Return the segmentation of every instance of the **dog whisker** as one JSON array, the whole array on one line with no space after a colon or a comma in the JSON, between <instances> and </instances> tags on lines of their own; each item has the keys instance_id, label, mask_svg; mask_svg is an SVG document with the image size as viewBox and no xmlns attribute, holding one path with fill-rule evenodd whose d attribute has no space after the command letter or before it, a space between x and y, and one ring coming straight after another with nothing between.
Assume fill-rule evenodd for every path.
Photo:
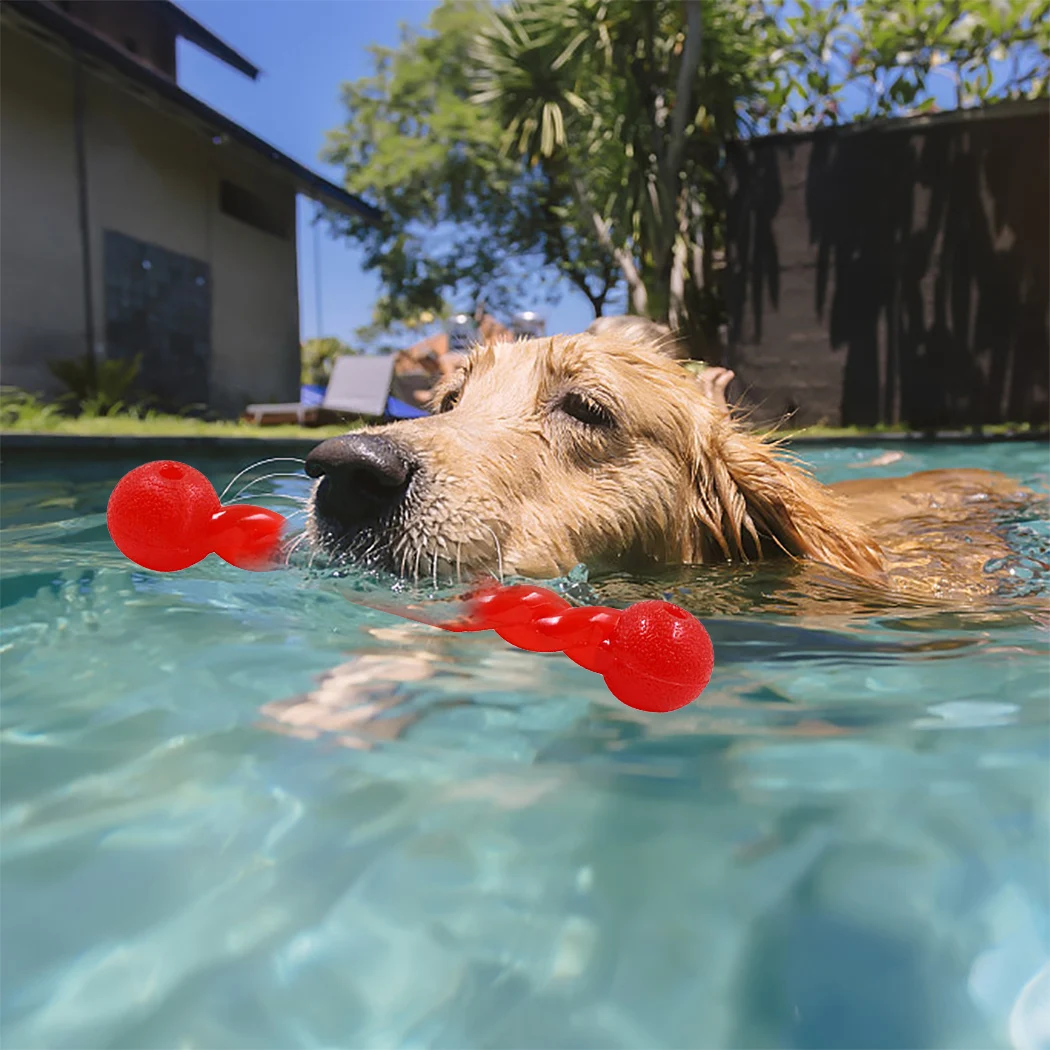
<instances>
[{"instance_id":1,"label":"dog whisker","mask_svg":"<svg viewBox=\"0 0 1050 1050\"><path fill-rule=\"evenodd\" d=\"M347 455L362 456L363 471L337 471L303 503L311 517L305 539L290 545L296 551L305 543L344 563L356 561L420 585L425 570L436 588L453 575L458 583L481 572L502 582L510 576L551 576L576 563L629 570L648 565L745 564L772 557L817 563L882 588L940 589L939 579L921 579L916 555L892 532L886 500L892 500L892 517L918 521L915 500L951 498L970 515L964 483L984 500L1009 496L1017 484L985 473L970 480L954 471L943 481L897 479L880 486L859 479L822 486L782 447L783 439L755 434L725 400L732 372L714 365L696 375L681 366L677 333L637 318L598 321L587 333L520 342L510 351L495 343L474 349L464 367L443 380L436 396L456 395L452 409L427 420L405 420L348 438ZM248 480L237 499L259 486ZM982 574L974 593L987 585ZM226 490L232 493L246 470Z\"/></svg>"},{"instance_id":2,"label":"dog whisker","mask_svg":"<svg viewBox=\"0 0 1050 1050\"><path fill-rule=\"evenodd\" d=\"M224 505L228 505L255 500L262 500L281 499L293 502L300 506L305 507L308 502L308 498L297 497L290 494L278 493L267 493L265 494L259 494L239 495L226 500Z\"/></svg>"},{"instance_id":3,"label":"dog whisker","mask_svg":"<svg viewBox=\"0 0 1050 1050\"><path fill-rule=\"evenodd\" d=\"M305 474L301 473L276 472L253 479L241 488L234 499L240 498L252 488L256 484L278 478L293 478L299 480L308 480ZM305 500L311 498L310 497L299 497Z\"/></svg>"},{"instance_id":4,"label":"dog whisker","mask_svg":"<svg viewBox=\"0 0 1050 1050\"><path fill-rule=\"evenodd\" d=\"M498 576L499 581L502 583L504 578L502 552L499 540L495 532L486 523L481 523L484 528L489 532L493 539L497 556Z\"/></svg>"},{"instance_id":5,"label":"dog whisker","mask_svg":"<svg viewBox=\"0 0 1050 1050\"><path fill-rule=\"evenodd\" d=\"M284 554L286 564L309 537L305 531L294 539Z\"/></svg>"},{"instance_id":6,"label":"dog whisker","mask_svg":"<svg viewBox=\"0 0 1050 1050\"><path fill-rule=\"evenodd\" d=\"M219 496L220 502L224 499L226 495L237 481L244 476L262 466L273 463L286 462L293 462L305 466L305 459L294 457L272 457L253 463L236 474ZM305 478L305 473L301 473L287 476L301 477Z\"/></svg>"}]
</instances>

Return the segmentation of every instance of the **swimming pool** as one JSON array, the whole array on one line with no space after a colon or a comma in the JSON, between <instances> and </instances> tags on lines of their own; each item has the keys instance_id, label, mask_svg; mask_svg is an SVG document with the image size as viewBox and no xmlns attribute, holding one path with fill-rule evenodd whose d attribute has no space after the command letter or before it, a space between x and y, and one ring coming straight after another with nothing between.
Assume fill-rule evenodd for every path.
<instances>
[{"instance_id":1,"label":"swimming pool","mask_svg":"<svg viewBox=\"0 0 1050 1050\"><path fill-rule=\"evenodd\" d=\"M11 1048L156 1047L552 1048L759 1047L1042 1047L1050 1045L1050 897L1048 819L1048 639L1045 619L1002 602L982 612L883 611L803 617L778 598L773 577L619 581L632 594L676 590L721 611L705 618L719 659L704 701L672 716L637 716L609 700L600 680L561 657L523 654L490 635L452 636L351 605L336 585L302 569L248 575L214 560L168 578L136 572L111 546L102 516L110 488L135 462L48 463L5 461L2 494L2 1042ZM389 669L409 651L437 672L396 686L388 714L419 717L398 739L340 747L341 731L306 739L277 732L262 708L307 693L354 655ZM992 467L1047 490L1045 444L899 446L904 458L883 467L863 466L887 446L801 449L822 480L959 465ZM1037 519L1013 524L1017 557L1005 568L1030 595L1046 585L1050 528ZM203 467L220 487L247 461L182 457ZM302 483L284 478L252 490L295 493Z\"/></svg>"}]
</instances>

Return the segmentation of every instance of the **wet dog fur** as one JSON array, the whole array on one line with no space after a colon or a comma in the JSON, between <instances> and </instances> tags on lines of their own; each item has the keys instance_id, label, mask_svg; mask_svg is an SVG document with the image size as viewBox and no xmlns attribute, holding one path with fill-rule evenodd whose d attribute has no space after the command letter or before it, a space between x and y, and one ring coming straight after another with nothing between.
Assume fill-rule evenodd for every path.
<instances>
[{"instance_id":1,"label":"wet dog fur","mask_svg":"<svg viewBox=\"0 0 1050 1050\"><path fill-rule=\"evenodd\" d=\"M878 545L835 495L774 445L743 428L695 377L658 350L626 334L586 334L480 347L435 392L435 415L360 431L323 443L307 463L321 478L310 517L310 542L334 555L365 560L406 577L450 580L491 572L539 578L559 576L581 563L593 569L751 561L776 556L813 559L854 575L877 576L884 568ZM347 487L377 481L391 499L347 498Z\"/></svg>"}]
</instances>

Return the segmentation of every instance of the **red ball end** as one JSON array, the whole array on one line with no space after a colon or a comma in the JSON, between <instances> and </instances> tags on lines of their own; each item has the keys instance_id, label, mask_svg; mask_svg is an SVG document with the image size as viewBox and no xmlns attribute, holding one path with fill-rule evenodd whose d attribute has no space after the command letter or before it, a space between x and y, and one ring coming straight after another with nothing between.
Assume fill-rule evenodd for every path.
<instances>
[{"instance_id":1,"label":"red ball end","mask_svg":"<svg viewBox=\"0 0 1050 1050\"><path fill-rule=\"evenodd\" d=\"M112 493L107 508L107 524L114 543L127 558L144 568L160 572L178 571L194 565L210 553L209 530L212 515L220 509L218 496L207 478L192 467L173 461L155 461L136 468L123 477Z\"/></svg>"},{"instance_id":2,"label":"red ball end","mask_svg":"<svg viewBox=\"0 0 1050 1050\"><path fill-rule=\"evenodd\" d=\"M697 698L709 682L714 667L714 651L708 633L700 622L680 607L660 600L636 603L623 613L610 638L608 650L616 663L603 674L608 688L622 702L633 708L649 712L668 712L683 707Z\"/></svg>"},{"instance_id":3,"label":"red ball end","mask_svg":"<svg viewBox=\"0 0 1050 1050\"><path fill-rule=\"evenodd\" d=\"M250 505L234 505L221 508L211 518L209 533L209 548L230 565L247 570L264 571L275 566L285 519L279 512Z\"/></svg>"}]
</instances>

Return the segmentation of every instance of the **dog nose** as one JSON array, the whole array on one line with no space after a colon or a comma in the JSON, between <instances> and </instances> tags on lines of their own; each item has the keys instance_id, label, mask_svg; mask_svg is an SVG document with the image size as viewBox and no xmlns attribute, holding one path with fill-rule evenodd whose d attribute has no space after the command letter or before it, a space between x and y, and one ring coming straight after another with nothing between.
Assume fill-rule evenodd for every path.
<instances>
[{"instance_id":1,"label":"dog nose","mask_svg":"<svg viewBox=\"0 0 1050 1050\"><path fill-rule=\"evenodd\" d=\"M322 479L316 494L317 505L322 514L344 521L360 520L376 516L397 506L407 493L410 480L418 465L406 450L387 438L374 434L349 434L324 441L312 450L306 459L305 470L309 477Z\"/></svg>"}]
</instances>

